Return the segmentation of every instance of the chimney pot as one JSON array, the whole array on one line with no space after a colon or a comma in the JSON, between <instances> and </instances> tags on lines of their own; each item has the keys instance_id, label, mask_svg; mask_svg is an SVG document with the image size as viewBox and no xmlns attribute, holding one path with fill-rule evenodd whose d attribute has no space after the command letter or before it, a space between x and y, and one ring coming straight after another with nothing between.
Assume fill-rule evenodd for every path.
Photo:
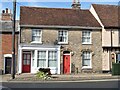
<instances>
[{"instance_id":1,"label":"chimney pot","mask_svg":"<svg viewBox=\"0 0 120 90\"><path fill-rule=\"evenodd\" d=\"M6 8L6 13L8 13L8 8Z\"/></svg>"},{"instance_id":2,"label":"chimney pot","mask_svg":"<svg viewBox=\"0 0 120 90\"><path fill-rule=\"evenodd\" d=\"M2 10L2 13L5 13L5 10Z\"/></svg>"}]
</instances>

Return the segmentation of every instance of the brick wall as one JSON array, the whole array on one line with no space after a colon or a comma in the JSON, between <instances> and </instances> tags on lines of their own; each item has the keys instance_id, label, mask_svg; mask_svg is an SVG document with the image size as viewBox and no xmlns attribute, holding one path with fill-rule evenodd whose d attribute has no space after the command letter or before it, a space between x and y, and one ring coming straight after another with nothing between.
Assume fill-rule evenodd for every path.
<instances>
[{"instance_id":1,"label":"brick wall","mask_svg":"<svg viewBox=\"0 0 120 90\"><path fill-rule=\"evenodd\" d=\"M3 33L5 34L0 34L2 38L1 42L2 40L1 46L1 50L0 55L1 53L0 58L0 69L4 70L3 69L4 61L4 54L12 54L12 33ZM18 35L16 35L15 40L15 52L17 58L17 54L18 42Z\"/></svg>"}]
</instances>

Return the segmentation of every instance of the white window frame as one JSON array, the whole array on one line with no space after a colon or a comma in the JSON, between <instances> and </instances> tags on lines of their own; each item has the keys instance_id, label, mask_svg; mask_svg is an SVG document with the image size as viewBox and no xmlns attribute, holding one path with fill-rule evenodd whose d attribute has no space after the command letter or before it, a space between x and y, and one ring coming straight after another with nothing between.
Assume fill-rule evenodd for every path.
<instances>
[{"instance_id":1,"label":"white window frame","mask_svg":"<svg viewBox=\"0 0 120 90\"><path fill-rule=\"evenodd\" d=\"M49 61L56 61L56 64L59 65L57 64L58 61L57 61L57 51L48 51L48 65L47 65L50 68L51 66L49 66ZM56 57L55 60L52 60L49 58L49 52L56 52L54 54L56 54ZM52 54L53 54L53 53ZM53 58L52 59L53 59ZM52 66L53 67L53 66ZM57 67L57 66L56 67Z\"/></svg>"},{"instance_id":2,"label":"white window frame","mask_svg":"<svg viewBox=\"0 0 120 90\"><path fill-rule=\"evenodd\" d=\"M32 29L32 42L30 43L42 43L42 30L41 29ZM39 34L40 38L39 37L40 41L33 41L33 31L37 31L38 30L40 31L40 36Z\"/></svg>"},{"instance_id":3,"label":"white window frame","mask_svg":"<svg viewBox=\"0 0 120 90\"><path fill-rule=\"evenodd\" d=\"M46 68L48 66L46 65L47 59L47 55L46 54L48 53L45 51L37 51L37 62L37 67ZM38 61L39 63L38 59L41 59L39 58L41 57L38 58L39 52L45 52L45 56L46 56L44 59L46 60L44 60L45 62L45 66L44 67L38 66Z\"/></svg>"},{"instance_id":4,"label":"white window frame","mask_svg":"<svg viewBox=\"0 0 120 90\"><path fill-rule=\"evenodd\" d=\"M83 53L82 51L82 56L84 52L89 52L90 54L90 66L83 66L83 55L82 58L82 69L91 69L92 67L92 53L88 51L84 51Z\"/></svg>"},{"instance_id":5,"label":"white window frame","mask_svg":"<svg viewBox=\"0 0 120 90\"><path fill-rule=\"evenodd\" d=\"M58 61L58 57L57 56L58 52L54 50L43 50L41 51L43 51L47 52L45 54L46 57L44 58L46 59L45 62L45 66L43 67L40 68L51 68L49 65L49 60L48 53L51 51L56 52L56 62L57 62L59 62ZM38 65L38 53L40 50L38 50L37 53L37 67L41 67L39 66ZM57 64L57 66L54 68L58 67L58 65L57 63L55 64Z\"/></svg>"},{"instance_id":6,"label":"white window frame","mask_svg":"<svg viewBox=\"0 0 120 90\"><path fill-rule=\"evenodd\" d=\"M68 44L68 30L59 30L58 33L58 44ZM59 33L60 31L67 32L67 37L66 35L67 39L66 37L66 42L60 42L59 39L60 35L59 37L60 34Z\"/></svg>"},{"instance_id":7,"label":"white window frame","mask_svg":"<svg viewBox=\"0 0 120 90\"><path fill-rule=\"evenodd\" d=\"M92 44L92 31L90 30L83 30L82 33L82 44ZM83 37L88 38L88 36L83 36L84 31L85 32L88 32L86 33L90 32L90 37L89 35L90 39L90 42L83 42Z\"/></svg>"}]
</instances>

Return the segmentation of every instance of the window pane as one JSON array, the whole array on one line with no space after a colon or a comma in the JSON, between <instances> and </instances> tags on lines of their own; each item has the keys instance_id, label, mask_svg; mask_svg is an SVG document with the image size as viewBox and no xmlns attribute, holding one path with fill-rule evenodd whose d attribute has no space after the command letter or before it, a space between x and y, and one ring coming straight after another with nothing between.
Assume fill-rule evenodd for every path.
<instances>
[{"instance_id":1,"label":"window pane","mask_svg":"<svg viewBox=\"0 0 120 90\"><path fill-rule=\"evenodd\" d=\"M26 64L29 65L30 65L30 59L29 61L28 59Z\"/></svg>"},{"instance_id":2,"label":"window pane","mask_svg":"<svg viewBox=\"0 0 120 90\"><path fill-rule=\"evenodd\" d=\"M82 60L83 64L83 66L90 66L90 52L84 51L86 52L83 52Z\"/></svg>"},{"instance_id":3,"label":"window pane","mask_svg":"<svg viewBox=\"0 0 120 90\"><path fill-rule=\"evenodd\" d=\"M57 52L55 51L49 51L48 54L48 67L57 67Z\"/></svg>"},{"instance_id":4,"label":"window pane","mask_svg":"<svg viewBox=\"0 0 120 90\"><path fill-rule=\"evenodd\" d=\"M117 58L116 63L120 63L120 54L117 54Z\"/></svg>"},{"instance_id":5,"label":"window pane","mask_svg":"<svg viewBox=\"0 0 120 90\"><path fill-rule=\"evenodd\" d=\"M117 60L120 61L120 54L117 54Z\"/></svg>"},{"instance_id":6,"label":"window pane","mask_svg":"<svg viewBox=\"0 0 120 90\"><path fill-rule=\"evenodd\" d=\"M67 31L59 31L58 34L59 32L58 36L59 34L58 38L58 41L61 42L67 42Z\"/></svg>"},{"instance_id":7,"label":"window pane","mask_svg":"<svg viewBox=\"0 0 120 90\"><path fill-rule=\"evenodd\" d=\"M27 63L27 61L25 60L23 60L23 65L26 65Z\"/></svg>"},{"instance_id":8,"label":"window pane","mask_svg":"<svg viewBox=\"0 0 120 90\"><path fill-rule=\"evenodd\" d=\"M90 66L90 60L84 60L83 62L83 66Z\"/></svg>"},{"instance_id":9,"label":"window pane","mask_svg":"<svg viewBox=\"0 0 120 90\"><path fill-rule=\"evenodd\" d=\"M92 32L88 31L83 31L82 34L82 43L90 43L90 38L91 40L90 36L90 33Z\"/></svg>"},{"instance_id":10,"label":"window pane","mask_svg":"<svg viewBox=\"0 0 120 90\"><path fill-rule=\"evenodd\" d=\"M38 55L37 64L38 67L45 67L46 65L46 51L38 51Z\"/></svg>"},{"instance_id":11,"label":"window pane","mask_svg":"<svg viewBox=\"0 0 120 90\"><path fill-rule=\"evenodd\" d=\"M41 30L37 30L33 29L32 32L32 41L40 41L41 39Z\"/></svg>"}]
</instances>

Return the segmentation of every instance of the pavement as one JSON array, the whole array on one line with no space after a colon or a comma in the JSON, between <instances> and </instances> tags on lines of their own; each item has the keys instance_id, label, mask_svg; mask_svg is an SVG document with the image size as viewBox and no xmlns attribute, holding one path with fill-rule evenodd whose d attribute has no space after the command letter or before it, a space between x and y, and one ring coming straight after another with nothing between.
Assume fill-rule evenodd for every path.
<instances>
[{"instance_id":1,"label":"pavement","mask_svg":"<svg viewBox=\"0 0 120 90\"><path fill-rule=\"evenodd\" d=\"M103 80L101 81L106 80L120 80L120 76L111 76L113 75L106 73L108 74L104 74L102 73L98 74L94 73L96 74L92 73L81 73L77 74L63 75L64 74L60 75L51 75L51 77L46 79L41 79L36 77L36 74L27 73L23 73L19 75L17 74L15 75L15 79L12 79L10 74L2 75L0 75L0 77L2 77L2 79L0 81L1 82L33 82L34 80L34 82L49 81L70 81L68 82L73 81L71 82L76 81L76 82L79 81L89 81L87 80L92 81L99 81Z\"/></svg>"}]
</instances>

